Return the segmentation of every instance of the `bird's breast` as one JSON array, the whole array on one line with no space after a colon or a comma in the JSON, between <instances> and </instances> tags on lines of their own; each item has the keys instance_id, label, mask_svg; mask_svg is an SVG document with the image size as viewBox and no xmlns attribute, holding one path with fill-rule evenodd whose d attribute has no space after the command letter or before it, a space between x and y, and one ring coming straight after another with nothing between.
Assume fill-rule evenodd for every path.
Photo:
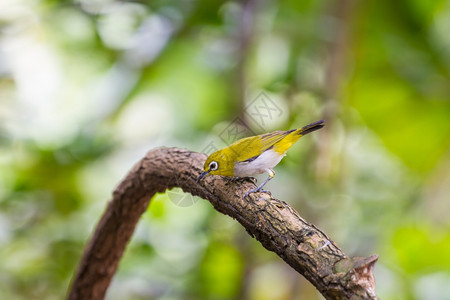
<instances>
[{"instance_id":1,"label":"bird's breast","mask_svg":"<svg viewBox=\"0 0 450 300\"><path fill-rule=\"evenodd\" d=\"M258 174L261 174L274 167L278 164L285 155L285 153L281 154L271 149L264 152L253 160L249 161L242 161L244 162L239 161L235 163L234 170L234 176L241 177L246 177Z\"/></svg>"}]
</instances>

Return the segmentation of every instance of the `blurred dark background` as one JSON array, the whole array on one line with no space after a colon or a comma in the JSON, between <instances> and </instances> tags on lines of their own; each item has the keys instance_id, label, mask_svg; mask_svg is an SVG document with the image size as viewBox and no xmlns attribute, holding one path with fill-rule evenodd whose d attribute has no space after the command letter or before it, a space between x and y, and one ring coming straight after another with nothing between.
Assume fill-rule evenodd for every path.
<instances>
[{"instance_id":1,"label":"blurred dark background","mask_svg":"<svg viewBox=\"0 0 450 300\"><path fill-rule=\"evenodd\" d=\"M297 128L324 117L327 127L300 140L276 169L277 175L268 186L274 196L290 203L308 220L324 230L350 256L365 256L376 253L380 256L375 272L380 299L450 299L450 78L450 1L401 0L283 1L115 1L111 0L47 1L3 0L0 4L0 299L63 299L84 247L117 183L148 150L160 146L176 146L209 153L244 135ZM155 198L140 222L107 295L107 299L268 299L321 299L315 288L277 257L254 240L235 221L216 212L209 203L175 189Z\"/></svg>"}]
</instances>

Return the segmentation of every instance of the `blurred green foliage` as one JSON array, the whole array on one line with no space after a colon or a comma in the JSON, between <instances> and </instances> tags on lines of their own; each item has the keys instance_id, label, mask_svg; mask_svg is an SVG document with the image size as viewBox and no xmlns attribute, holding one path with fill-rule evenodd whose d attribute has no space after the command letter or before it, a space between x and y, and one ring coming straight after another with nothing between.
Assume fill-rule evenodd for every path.
<instances>
[{"instance_id":1,"label":"blurred green foliage","mask_svg":"<svg viewBox=\"0 0 450 300\"><path fill-rule=\"evenodd\" d=\"M122 2L110 0L48 1L7 0L0 3L0 299L63 299L84 247L116 184L145 152L157 146L177 146L205 152L225 145L225 135L241 120L247 121L253 133L299 127L323 117L328 123L323 131L301 140L276 169L278 175L268 186L275 196L294 205L305 218L325 230L349 255L380 254L376 268L377 292L381 299L450 299L450 221L450 77L450 1L426 1L240 1L144 1ZM107 299L319 299L314 288L276 256L249 237L235 221L216 212L207 202L175 190L156 196L140 222L107 295ZM263 107L263 103L272 105L273 111Z\"/></svg>"}]
</instances>

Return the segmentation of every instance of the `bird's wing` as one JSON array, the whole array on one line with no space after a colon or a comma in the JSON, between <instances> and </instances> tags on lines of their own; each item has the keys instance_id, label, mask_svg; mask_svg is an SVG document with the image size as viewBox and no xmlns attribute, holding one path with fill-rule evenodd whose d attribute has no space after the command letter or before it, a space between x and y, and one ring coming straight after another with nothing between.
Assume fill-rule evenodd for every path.
<instances>
[{"instance_id":1,"label":"bird's wing","mask_svg":"<svg viewBox=\"0 0 450 300\"><path fill-rule=\"evenodd\" d=\"M267 134L259 135L260 139L250 138L242 140L242 143L239 148L241 149L245 149L246 151L239 152L237 155L237 161L244 162L250 162L256 159L260 155L264 152L270 149L284 138L289 134L296 130L292 130L288 131L275 131Z\"/></svg>"},{"instance_id":2,"label":"bird's wing","mask_svg":"<svg viewBox=\"0 0 450 300\"><path fill-rule=\"evenodd\" d=\"M283 139L289 134L294 131L296 130L294 129L295 130L283 131L276 131L269 133L261 135L261 143L263 151L261 152L263 152L270 149L276 144Z\"/></svg>"}]
</instances>

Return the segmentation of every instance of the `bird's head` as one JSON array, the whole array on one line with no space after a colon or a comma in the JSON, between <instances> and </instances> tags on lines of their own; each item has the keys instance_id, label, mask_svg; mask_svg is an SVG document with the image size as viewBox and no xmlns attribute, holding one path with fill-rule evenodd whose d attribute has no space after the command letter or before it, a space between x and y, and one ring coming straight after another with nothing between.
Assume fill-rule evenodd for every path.
<instances>
[{"instance_id":1,"label":"bird's head","mask_svg":"<svg viewBox=\"0 0 450 300\"><path fill-rule=\"evenodd\" d=\"M211 154L207 159L204 164L204 169L198 178L197 182L207 175L209 174L216 175L229 176L233 176L234 172L234 162L231 157L227 150L232 151L226 148L225 149L219 150Z\"/></svg>"}]
</instances>

